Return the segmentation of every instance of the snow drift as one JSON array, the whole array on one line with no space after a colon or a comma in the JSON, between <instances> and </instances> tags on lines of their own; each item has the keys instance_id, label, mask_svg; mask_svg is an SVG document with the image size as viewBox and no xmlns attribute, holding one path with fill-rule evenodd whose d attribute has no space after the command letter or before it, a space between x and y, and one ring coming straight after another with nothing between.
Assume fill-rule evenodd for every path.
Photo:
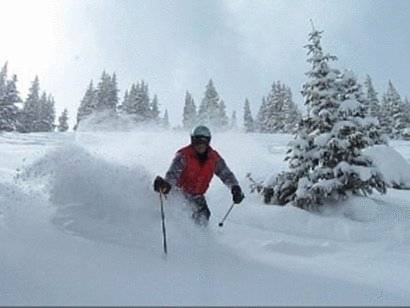
<instances>
[{"instance_id":1,"label":"snow drift","mask_svg":"<svg viewBox=\"0 0 410 308\"><path fill-rule=\"evenodd\" d=\"M389 187L403 189L410 189L410 165L402 155L393 148L385 145L375 145L375 146L368 148L364 150L364 154L369 155L382 173L385 181Z\"/></svg>"}]
</instances>

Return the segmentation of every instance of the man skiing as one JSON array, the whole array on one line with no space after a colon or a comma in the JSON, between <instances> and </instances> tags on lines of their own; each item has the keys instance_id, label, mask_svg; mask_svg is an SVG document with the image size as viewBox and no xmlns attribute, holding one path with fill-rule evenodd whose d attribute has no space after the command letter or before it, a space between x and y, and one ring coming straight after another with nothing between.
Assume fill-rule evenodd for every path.
<instances>
[{"instance_id":1,"label":"man skiing","mask_svg":"<svg viewBox=\"0 0 410 308\"><path fill-rule=\"evenodd\" d=\"M165 179L159 176L157 176L154 182L154 190L166 194L168 194L172 186L176 186L181 191L192 207L193 211L192 217L196 223L206 225L211 214L204 195L214 174L218 176L226 186L230 188L234 204L238 204L245 198L235 176L229 168L222 157L210 146L211 136L210 130L204 126L198 126L191 132L191 144L179 150L178 150L169 169L166 174Z\"/></svg>"}]
</instances>

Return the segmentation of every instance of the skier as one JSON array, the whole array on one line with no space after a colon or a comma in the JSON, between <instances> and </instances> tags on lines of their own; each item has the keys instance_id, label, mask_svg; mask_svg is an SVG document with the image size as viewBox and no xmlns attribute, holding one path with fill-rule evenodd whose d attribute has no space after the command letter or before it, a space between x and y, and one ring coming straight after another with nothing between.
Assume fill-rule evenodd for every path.
<instances>
[{"instance_id":1,"label":"skier","mask_svg":"<svg viewBox=\"0 0 410 308\"><path fill-rule=\"evenodd\" d=\"M214 174L218 176L226 186L230 188L232 194L233 202L238 205L244 198L244 195L235 176L229 168L222 157L210 146L211 136L210 130L204 126L198 126L191 132L191 144L178 150L169 169L166 174L165 179L159 176L154 179L154 190L166 194L168 194L172 186L176 186L183 194L193 209L192 217L197 224L204 225L208 223L211 213L209 209L204 195Z\"/></svg>"}]
</instances>

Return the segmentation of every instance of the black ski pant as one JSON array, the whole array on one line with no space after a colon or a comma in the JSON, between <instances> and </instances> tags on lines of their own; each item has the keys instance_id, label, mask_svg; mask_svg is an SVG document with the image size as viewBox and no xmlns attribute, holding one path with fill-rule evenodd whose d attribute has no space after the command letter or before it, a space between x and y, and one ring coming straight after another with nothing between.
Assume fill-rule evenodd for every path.
<instances>
[{"instance_id":1,"label":"black ski pant","mask_svg":"<svg viewBox=\"0 0 410 308\"><path fill-rule=\"evenodd\" d=\"M196 196L186 196L187 199L191 206L193 211L192 216L192 217L195 222L196 223L200 225L207 225L210 217L211 213L208 207L205 197L203 195L200 195Z\"/></svg>"}]
</instances>

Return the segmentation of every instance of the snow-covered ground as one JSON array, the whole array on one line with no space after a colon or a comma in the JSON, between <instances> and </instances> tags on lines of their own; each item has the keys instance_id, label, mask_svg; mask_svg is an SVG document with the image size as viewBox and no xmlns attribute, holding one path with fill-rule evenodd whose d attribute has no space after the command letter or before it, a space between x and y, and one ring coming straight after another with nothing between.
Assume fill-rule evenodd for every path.
<instances>
[{"instance_id":1,"label":"snow-covered ground","mask_svg":"<svg viewBox=\"0 0 410 308\"><path fill-rule=\"evenodd\" d=\"M167 257L163 256L159 198L151 189L154 175L165 173L176 150L189 141L187 133L156 132L88 133L0 135L0 305L410 305L410 191L390 189L386 195L375 194L369 198L353 198L320 214L310 213L296 208L263 205L259 196L247 193L246 199L232 211L223 228L218 228L218 223L232 203L230 193L216 177L206 195L212 212L210 226L206 229L195 227L189 218L189 211L175 193L165 201L165 211L169 253ZM248 184L246 173L251 172L255 178L262 179L285 168L284 156L290 136L230 133L214 135L212 143L238 177L246 193ZM406 159L410 160L410 142L392 142L392 146Z\"/></svg>"}]
</instances>

